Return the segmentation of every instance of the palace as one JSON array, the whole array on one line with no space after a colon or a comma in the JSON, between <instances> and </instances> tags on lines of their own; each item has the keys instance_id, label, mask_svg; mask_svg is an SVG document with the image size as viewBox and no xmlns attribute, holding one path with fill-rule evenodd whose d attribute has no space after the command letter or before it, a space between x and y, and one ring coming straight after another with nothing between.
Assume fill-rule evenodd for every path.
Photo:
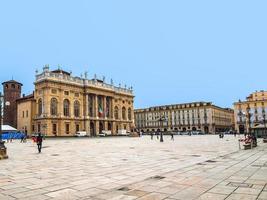
<instances>
[{"instance_id":1,"label":"palace","mask_svg":"<svg viewBox=\"0 0 267 200\"><path fill-rule=\"evenodd\" d=\"M114 136L121 130L130 131L134 129L134 114L133 107L134 97L132 88L120 87L114 86L113 82L107 84L104 79L100 80L95 77L94 79L87 79L87 74L84 75L84 78L72 76L72 74L62 70L58 70L50 71L48 66L45 66L42 72L36 74L35 89L32 95L25 96L17 100L18 112L18 129L26 132L29 134L40 132L48 136L72 136L81 130L92 136L96 136L103 131L107 131Z\"/></svg>"},{"instance_id":2,"label":"palace","mask_svg":"<svg viewBox=\"0 0 267 200\"><path fill-rule=\"evenodd\" d=\"M250 131L257 133L258 136L267 135L266 127L267 127L266 119L267 107L267 91L266 91L260 90L262 91L257 91L251 94L247 97L245 101L238 100L240 101L234 103L235 128L241 134L246 132L247 133L252 132Z\"/></svg>"},{"instance_id":3,"label":"palace","mask_svg":"<svg viewBox=\"0 0 267 200\"><path fill-rule=\"evenodd\" d=\"M135 119L136 129L143 132L168 131L200 131L206 133L213 133L232 130L234 125L234 113L232 109L227 109L216 106L209 102L195 102L191 103L179 104L153 107L148 108L144 109L138 109L134 111L135 115ZM163 121L159 120L162 118L166 119Z\"/></svg>"}]
</instances>

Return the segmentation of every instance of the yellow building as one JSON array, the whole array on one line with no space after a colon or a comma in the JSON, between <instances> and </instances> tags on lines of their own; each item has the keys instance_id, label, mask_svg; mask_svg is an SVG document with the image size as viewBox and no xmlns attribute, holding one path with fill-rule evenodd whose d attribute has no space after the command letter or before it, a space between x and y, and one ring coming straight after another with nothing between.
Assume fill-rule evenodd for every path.
<instances>
[{"instance_id":1,"label":"yellow building","mask_svg":"<svg viewBox=\"0 0 267 200\"><path fill-rule=\"evenodd\" d=\"M32 126L35 132L41 132L49 136L74 136L78 131L83 131L87 133L87 135L96 136L103 131L109 132L114 135L122 130L129 131L133 130L134 126L133 117L133 102L134 98L132 88L115 87L113 83L107 84L104 79L100 80L95 77L94 79L88 79L85 73L84 78L72 76L72 74L61 70L50 71L48 66L45 66L42 72L36 75L34 96L35 104L34 114L32 116ZM21 124L25 123L21 117L22 110L25 110L25 104L19 103L18 106L20 111L18 120L22 121Z\"/></svg>"},{"instance_id":2,"label":"yellow building","mask_svg":"<svg viewBox=\"0 0 267 200\"><path fill-rule=\"evenodd\" d=\"M267 102L267 91L256 91L248 96L245 101L238 100L240 101L234 103L235 128L238 132L242 134L246 132L246 133L250 133L250 128L252 132L256 132L260 135L264 134L265 131L266 133L266 128L267 124L266 124Z\"/></svg>"},{"instance_id":3,"label":"yellow building","mask_svg":"<svg viewBox=\"0 0 267 200\"><path fill-rule=\"evenodd\" d=\"M30 135L33 133L34 129L34 125L33 116L34 116L36 112L35 111L36 106L34 96L32 93L31 95L25 96L17 100L17 105L19 105L17 108L17 116L18 118L17 123L18 121L17 127L18 127L17 129Z\"/></svg>"},{"instance_id":4,"label":"yellow building","mask_svg":"<svg viewBox=\"0 0 267 200\"><path fill-rule=\"evenodd\" d=\"M233 110L218 107L209 102L195 102L191 103L152 107L145 109L139 109L135 110L135 121L136 129L143 132L166 131L200 131L206 133L213 133L225 131L233 129L234 121L234 115ZM158 120L163 117L167 121L160 121Z\"/></svg>"}]
</instances>

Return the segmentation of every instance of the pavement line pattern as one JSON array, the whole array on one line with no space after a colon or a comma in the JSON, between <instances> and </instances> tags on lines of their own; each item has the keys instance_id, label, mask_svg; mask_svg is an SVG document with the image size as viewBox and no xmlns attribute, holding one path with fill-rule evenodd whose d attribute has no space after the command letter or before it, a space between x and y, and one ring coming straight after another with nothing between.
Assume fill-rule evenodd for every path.
<instances>
[{"instance_id":1,"label":"pavement line pattern","mask_svg":"<svg viewBox=\"0 0 267 200\"><path fill-rule=\"evenodd\" d=\"M184 200L191 199L231 199L235 200L240 199L267 199L267 145L259 141L259 146L251 150L238 150L238 139L233 136L227 136L223 139L219 139L218 136L176 136L175 141L171 141L166 135L162 144L157 139L152 140L148 137L136 138L71 139L50 139L45 141L42 154L37 154L36 145L30 142L22 144L16 141L7 145L10 159L0 161L0 199L32 199L36 200L57 199L93 199L97 200L104 199L139 199L143 200L172 199Z\"/></svg>"}]
</instances>

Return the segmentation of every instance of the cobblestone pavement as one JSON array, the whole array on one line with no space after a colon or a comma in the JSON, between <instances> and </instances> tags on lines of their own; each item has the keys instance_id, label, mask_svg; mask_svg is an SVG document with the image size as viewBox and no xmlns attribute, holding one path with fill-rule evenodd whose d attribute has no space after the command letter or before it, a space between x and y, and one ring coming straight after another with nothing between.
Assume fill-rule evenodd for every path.
<instances>
[{"instance_id":1,"label":"cobblestone pavement","mask_svg":"<svg viewBox=\"0 0 267 200\"><path fill-rule=\"evenodd\" d=\"M267 199L267 145L259 141L259 146L252 150L239 150L237 139L232 136L227 136L223 139L219 139L218 136L176 136L174 142L167 135L163 144L155 138L151 141L149 136L140 138L99 138L91 139L87 138L79 139L49 139L45 140L42 154L37 154L37 148L32 142L22 143L18 141L7 144L9 160L0 160L0 200L21 199L34 200L57 199L61 200L68 199L98 199L129 200L134 199L147 200L170 199L188 200L193 199L210 199L214 200L227 199L231 200L248 199Z\"/></svg>"}]
</instances>

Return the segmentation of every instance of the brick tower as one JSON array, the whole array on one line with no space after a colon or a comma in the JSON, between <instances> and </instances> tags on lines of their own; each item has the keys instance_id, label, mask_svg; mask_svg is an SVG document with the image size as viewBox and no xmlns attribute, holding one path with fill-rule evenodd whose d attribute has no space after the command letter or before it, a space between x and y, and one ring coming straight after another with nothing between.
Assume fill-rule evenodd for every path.
<instances>
[{"instance_id":1,"label":"brick tower","mask_svg":"<svg viewBox=\"0 0 267 200\"><path fill-rule=\"evenodd\" d=\"M3 86L4 96L4 100L5 104L4 107L4 111L3 124L5 125L9 125L15 128L17 128L17 104L16 100L20 98L21 96L21 90L22 84L16 81L12 80L1 83Z\"/></svg>"}]
</instances>

